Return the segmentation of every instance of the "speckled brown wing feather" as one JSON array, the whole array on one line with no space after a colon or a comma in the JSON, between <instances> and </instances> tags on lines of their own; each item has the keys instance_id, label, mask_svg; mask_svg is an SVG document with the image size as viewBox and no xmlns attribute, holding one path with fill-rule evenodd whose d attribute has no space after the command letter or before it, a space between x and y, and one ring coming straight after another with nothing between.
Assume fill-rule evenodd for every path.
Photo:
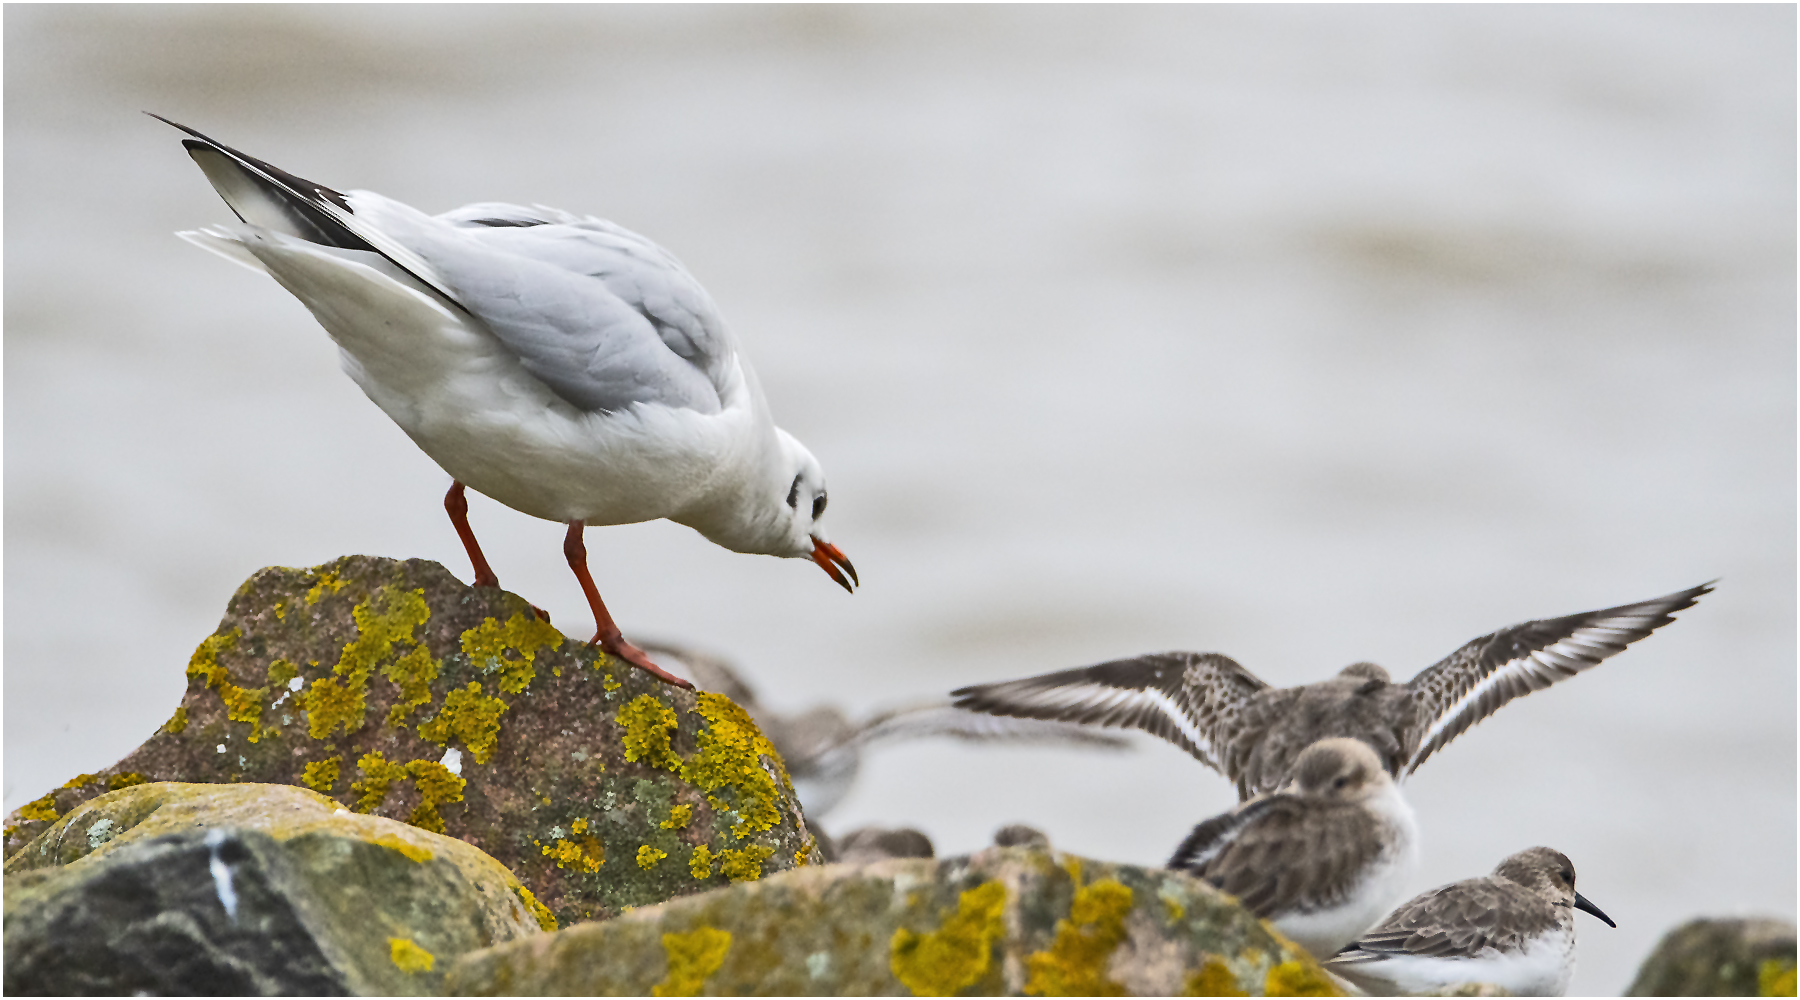
<instances>
[{"instance_id":1,"label":"speckled brown wing feather","mask_svg":"<svg viewBox=\"0 0 1800 1000\"><path fill-rule=\"evenodd\" d=\"M1412 693L1408 687L1373 679L1341 676L1304 687L1265 691L1247 700L1235 727L1235 734L1222 750L1224 771L1238 784L1240 800L1275 791L1287 784L1295 761L1306 748L1321 739L1343 737L1356 739L1371 747L1391 775L1397 773L1406 760L1404 735L1414 714Z\"/></svg>"},{"instance_id":2,"label":"speckled brown wing feather","mask_svg":"<svg viewBox=\"0 0 1800 1000\"><path fill-rule=\"evenodd\" d=\"M1469 957L1488 948L1511 950L1523 948L1526 938L1554 927L1558 921L1555 905L1513 882L1487 875L1441 887L1415 897L1339 953L1332 962L1349 965L1372 962L1396 955L1431 957Z\"/></svg>"},{"instance_id":3,"label":"speckled brown wing feather","mask_svg":"<svg viewBox=\"0 0 1800 1000\"><path fill-rule=\"evenodd\" d=\"M1416 698L1416 718L1407 742L1411 750L1401 778L1415 770L1431 754L1512 699L1546 687L1592 667L1673 620L1672 613L1690 607L1713 588L1711 583L1652 600L1553 619L1525 622L1473 640L1408 683Z\"/></svg>"},{"instance_id":4,"label":"speckled brown wing feather","mask_svg":"<svg viewBox=\"0 0 1800 1000\"><path fill-rule=\"evenodd\" d=\"M1269 918L1303 909L1325 908L1342 902L1354 888L1362 872L1375 860L1384 843L1375 817L1357 804L1303 799L1286 793L1248 802L1234 814L1235 820L1220 825L1204 849L1192 851L1194 863L1181 866L1235 897L1258 918ZM1194 841L1208 824L1202 823L1189 838Z\"/></svg>"},{"instance_id":5,"label":"speckled brown wing feather","mask_svg":"<svg viewBox=\"0 0 1800 1000\"><path fill-rule=\"evenodd\" d=\"M1007 682L970 686L952 692L957 707L990 714L1140 729L1174 743L1204 763L1230 776L1220 763L1218 749L1222 739L1233 732L1248 699L1269 686L1226 656L1209 653L1171 652L1129 658Z\"/></svg>"}]
</instances>

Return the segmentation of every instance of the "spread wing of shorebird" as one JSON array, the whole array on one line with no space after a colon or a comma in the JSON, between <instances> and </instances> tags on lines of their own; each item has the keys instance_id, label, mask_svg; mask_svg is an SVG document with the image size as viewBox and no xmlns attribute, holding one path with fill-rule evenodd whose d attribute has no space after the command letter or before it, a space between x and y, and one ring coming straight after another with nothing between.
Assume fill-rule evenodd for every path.
<instances>
[{"instance_id":1,"label":"spread wing of shorebird","mask_svg":"<svg viewBox=\"0 0 1800 1000\"><path fill-rule=\"evenodd\" d=\"M1398 777L1409 775L1430 755L1514 698L1542 689L1591 668L1672 621L1674 613L1690 607L1713 588L1716 581L1643 602L1556 618L1522 623L1473 640L1418 675L1407 685L1414 694L1416 723L1408 737L1409 757Z\"/></svg>"},{"instance_id":2,"label":"spread wing of shorebird","mask_svg":"<svg viewBox=\"0 0 1800 1000\"><path fill-rule=\"evenodd\" d=\"M966 687L953 692L957 707L996 715L1141 729L1172 742L1202 762L1230 776L1224 750L1243 725L1253 697L1270 690L1269 685L1226 656L1214 653L1169 652L1118 660L1014 681Z\"/></svg>"},{"instance_id":3,"label":"spread wing of shorebird","mask_svg":"<svg viewBox=\"0 0 1800 1000\"><path fill-rule=\"evenodd\" d=\"M1521 623L1475 639L1405 684L1392 683L1382 667L1361 662L1320 683L1275 689L1226 656L1215 653L1169 652L1129 658L1017 680L965 687L953 693L959 707L992 714L1141 729L1172 742L1234 782L1242 800L1281 788L1298 753L1317 740L1341 735L1370 744L1395 779L1403 780L1434 752L1509 701L1589 669L1666 624L1713 588L1712 582L1652 600L1558 618Z\"/></svg>"}]
</instances>

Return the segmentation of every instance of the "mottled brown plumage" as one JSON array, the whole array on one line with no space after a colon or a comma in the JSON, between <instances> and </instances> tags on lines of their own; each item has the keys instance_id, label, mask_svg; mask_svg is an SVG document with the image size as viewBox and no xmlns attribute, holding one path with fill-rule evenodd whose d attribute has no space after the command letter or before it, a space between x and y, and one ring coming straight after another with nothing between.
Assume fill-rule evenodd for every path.
<instances>
[{"instance_id":1,"label":"mottled brown plumage","mask_svg":"<svg viewBox=\"0 0 1800 1000\"><path fill-rule=\"evenodd\" d=\"M1586 670L1664 625L1713 588L1708 584L1652 600L1554 619L1526 622L1474 639L1406 683L1394 684L1385 670L1372 663L1354 663L1329 680L1300 687L1274 689L1233 660L1219 653L1170 652L1145 655L1013 681L971 686L954 692L958 706L992 714L1138 728L1171 741L1236 783L1241 801L1282 786L1301 751L1324 737L1348 737L1366 742L1392 776L1402 781L1430 755L1511 700Z\"/></svg>"},{"instance_id":2,"label":"mottled brown plumage","mask_svg":"<svg viewBox=\"0 0 1800 1000\"><path fill-rule=\"evenodd\" d=\"M1549 847L1535 847L1507 857L1492 874L1443 886L1413 898L1329 961L1329 968L1373 992L1418 992L1439 990L1462 982L1479 981L1500 984L1516 995L1559 995L1572 974L1574 937L1572 909L1582 909L1614 927L1613 921L1575 890L1575 875L1570 859Z\"/></svg>"},{"instance_id":3,"label":"mottled brown plumage","mask_svg":"<svg viewBox=\"0 0 1800 1000\"><path fill-rule=\"evenodd\" d=\"M1192 873L1236 897L1256 916L1274 921L1279 929L1323 957L1368 928L1400 896L1416 855L1416 836L1410 812L1373 750L1359 741L1339 738L1320 741L1300 754L1292 782L1280 792L1248 801L1232 811L1199 823L1177 849L1167 867Z\"/></svg>"}]
</instances>

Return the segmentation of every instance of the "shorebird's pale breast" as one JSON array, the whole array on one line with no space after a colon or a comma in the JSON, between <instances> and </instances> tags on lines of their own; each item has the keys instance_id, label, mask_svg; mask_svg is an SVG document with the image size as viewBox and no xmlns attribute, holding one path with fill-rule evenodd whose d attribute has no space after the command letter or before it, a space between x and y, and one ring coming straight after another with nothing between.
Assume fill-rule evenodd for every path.
<instances>
[{"instance_id":1,"label":"shorebird's pale breast","mask_svg":"<svg viewBox=\"0 0 1800 1000\"><path fill-rule=\"evenodd\" d=\"M1488 948L1469 956L1398 955L1348 969L1333 969L1374 993L1387 990L1403 993L1434 993L1462 983L1484 983L1499 986L1515 996L1560 996L1565 993L1574 969L1574 931L1561 926L1532 937L1516 952Z\"/></svg>"}]
</instances>

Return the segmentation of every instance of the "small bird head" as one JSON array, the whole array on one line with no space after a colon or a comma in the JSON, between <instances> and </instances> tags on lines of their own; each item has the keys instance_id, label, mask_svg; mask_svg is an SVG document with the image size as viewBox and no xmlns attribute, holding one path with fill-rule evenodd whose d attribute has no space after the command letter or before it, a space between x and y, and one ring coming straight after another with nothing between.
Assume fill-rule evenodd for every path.
<instances>
[{"instance_id":1,"label":"small bird head","mask_svg":"<svg viewBox=\"0 0 1800 1000\"><path fill-rule=\"evenodd\" d=\"M854 567L839 549L828 541L819 522L826 510L828 503L824 474L818 461L799 441L784 431L776 430L786 461L787 475L783 482L785 494L782 500L790 551L781 554L812 559L836 582L852 593L859 581Z\"/></svg>"},{"instance_id":2,"label":"small bird head","mask_svg":"<svg viewBox=\"0 0 1800 1000\"><path fill-rule=\"evenodd\" d=\"M1392 782L1374 750L1359 740L1339 737L1316 741L1300 754L1294 765L1289 790L1304 796L1349 801L1360 801L1378 793Z\"/></svg>"},{"instance_id":3,"label":"small bird head","mask_svg":"<svg viewBox=\"0 0 1800 1000\"><path fill-rule=\"evenodd\" d=\"M1617 926L1612 919L1575 890L1575 875L1572 863L1565 855L1551 848L1540 846L1515 853L1502 861L1494 871L1495 877L1506 879L1531 889L1558 906L1571 906L1595 916L1611 927Z\"/></svg>"}]
</instances>

